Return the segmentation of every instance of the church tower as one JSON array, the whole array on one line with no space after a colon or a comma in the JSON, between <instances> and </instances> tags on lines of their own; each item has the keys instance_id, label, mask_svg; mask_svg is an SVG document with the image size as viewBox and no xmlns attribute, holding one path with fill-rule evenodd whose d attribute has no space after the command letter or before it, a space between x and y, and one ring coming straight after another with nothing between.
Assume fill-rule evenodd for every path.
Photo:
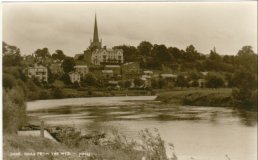
<instances>
[{"instance_id":1,"label":"church tower","mask_svg":"<svg viewBox=\"0 0 258 160\"><path fill-rule=\"evenodd\" d=\"M96 13L95 15L95 20L94 27L93 42L91 39L90 43L90 47L89 47L91 50L100 49L102 48L102 41L99 40L98 31L97 20Z\"/></svg>"}]
</instances>

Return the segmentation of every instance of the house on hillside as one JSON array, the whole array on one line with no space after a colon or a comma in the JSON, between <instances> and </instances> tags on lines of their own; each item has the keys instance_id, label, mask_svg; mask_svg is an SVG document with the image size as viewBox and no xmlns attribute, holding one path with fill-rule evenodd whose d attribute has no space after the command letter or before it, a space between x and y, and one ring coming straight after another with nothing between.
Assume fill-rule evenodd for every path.
<instances>
[{"instance_id":1,"label":"house on hillside","mask_svg":"<svg viewBox=\"0 0 258 160\"><path fill-rule=\"evenodd\" d=\"M75 83L76 82L80 83L80 78L81 78L79 73L77 72L71 71L73 72L69 72L69 75L71 83Z\"/></svg>"},{"instance_id":2,"label":"house on hillside","mask_svg":"<svg viewBox=\"0 0 258 160\"><path fill-rule=\"evenodd\" d=\"M118 76L121 75L121 69L120 65L105 65L104 69L107 70L112 70L114 75L114 76Z\"/></svg>"},{"instance_id":3,"label":"house on hillside","mask_svg":"<svg viewBox=\"0 0 258 160\"><path fill-rule=\"evenodd\" d=\"M74 67L76 72L79 73L81 78L85 78L86 74L90 73L89 72L89 69L87 65L77 65L75 66Z\"/></svg>"},{"instance_id":4,"label":"house on hillside","mask_svg":"<svg viewBox=\"0 0 258 160\"><path fill-rule=\"evenodd\" d=\"M47 68L41 65L34 65L34 67L28 67L27 72L29 78L35 78L39 80L37 81L44 82L48 82L48 72Z\"/></svg>"},{"instance_id":5,"label":"house on hillside","mask_svg":"<svg viewBox=\"0 0 258 160\"><path fill-rule=\"evenodd\" d=\"M91 61L93 65L97 65L114 64L119 64L119 65L123 63L124 62L123 57L123 50L121 49L112 49L100 48L102 49L97 49L93 51L91 57Z\"/></svg>"}]
</instances>

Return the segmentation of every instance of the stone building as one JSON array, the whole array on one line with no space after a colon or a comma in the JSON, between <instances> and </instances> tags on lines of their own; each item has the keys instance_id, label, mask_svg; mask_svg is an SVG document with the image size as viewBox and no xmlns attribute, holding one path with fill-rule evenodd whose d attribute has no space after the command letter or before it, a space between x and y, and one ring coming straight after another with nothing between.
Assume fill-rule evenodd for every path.
<instances>
[{"instance_id":1,"label":"stone building","mask_svg":"<svg viewBox=\"0 0 258 160\"><path fill-rule=\"evenodd\" d=\"M46 67L39 65L34 65L34 67L28 67L27 74L28 72L28 77L31 78L35 78L39 80L41 82L48 82L48 71Z\"/></svg>"},{"instance_id":2,"label":"stone building","mask_svg":"<svg viewBox=\"0 0 258 160\"><path fill-rule=\"evenodd\" d=\"M105 49L97 49L94 51L93 51L91 59L92 64L97 65L114 64L122 64L123 62L123 50L119 49L107 49L103 48Z\"/></svg>"},{"instance_id":3,"label":"stone building","mask_svg":"<svg viewBox=\"0 0 258 160\"><path fill-rule=\"evenodd\" d=\"M90 44L89 48L85 51L84 52L84 61L89 65L96 65L115 64L121 64L124 62L123 58L123 50L119 49L108 49L105 47L102 48L102 40L99 39L98 29L97 22L97 18L95 14L94 32L93 36L93 40L90 40Z\"/></svg>"}]
</instances>

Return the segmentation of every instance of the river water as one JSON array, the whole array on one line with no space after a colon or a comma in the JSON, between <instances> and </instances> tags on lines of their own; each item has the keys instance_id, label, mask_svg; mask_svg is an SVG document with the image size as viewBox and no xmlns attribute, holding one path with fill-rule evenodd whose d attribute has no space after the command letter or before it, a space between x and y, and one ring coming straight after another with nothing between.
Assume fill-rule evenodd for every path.
<instances>
[{"instance_id":1,"label":"river water","mask_svg":"<svg viewBox=\"0 0 258 160\"><path fill-rule=\"evenodd\" d=\"M129 96L127 97L105 97L83 98L75 98L56 100L44 100L29 102L27 104L27 109L30 116L34 116L45 121L48 125L66 125L73 126L79 129L84 133L95 131L100 131L107 132L112 129L116 129L131 138L137 139L139 131L147 128L152 131L156 127L166 143L173 143L178 160L257 160L257 114L252 112L240 111L229 108L215 107L206 107L182 106L171 104L164 104L154 100L156 96ZM168 156L172 155L168 149Z\"/></svg>"}]
</instances>

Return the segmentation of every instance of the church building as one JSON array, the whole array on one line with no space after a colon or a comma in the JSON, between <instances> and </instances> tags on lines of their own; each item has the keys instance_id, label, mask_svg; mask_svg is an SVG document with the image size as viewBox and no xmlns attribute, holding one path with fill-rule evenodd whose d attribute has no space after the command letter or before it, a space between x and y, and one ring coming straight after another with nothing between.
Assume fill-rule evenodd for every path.
<instances>
[{"instance_id":1,"label":"church building","mask_svg":"<svg viewBox=\"0 0 258 160\"><path fill-rule=\"evenodd\" d=\"M94 32L93 36L93 40L94 41L90 40L90 45L88 50L85 54L84 56L87 63L89 63L92 65L100 65L115 64L119 65L123 63L124 62L123 51L124 50L118 49L108 49L104 46L103 48L102 45L102 40L99 39L97 22L97 18L95 14Z\"/></svg>"}]
</instances>

